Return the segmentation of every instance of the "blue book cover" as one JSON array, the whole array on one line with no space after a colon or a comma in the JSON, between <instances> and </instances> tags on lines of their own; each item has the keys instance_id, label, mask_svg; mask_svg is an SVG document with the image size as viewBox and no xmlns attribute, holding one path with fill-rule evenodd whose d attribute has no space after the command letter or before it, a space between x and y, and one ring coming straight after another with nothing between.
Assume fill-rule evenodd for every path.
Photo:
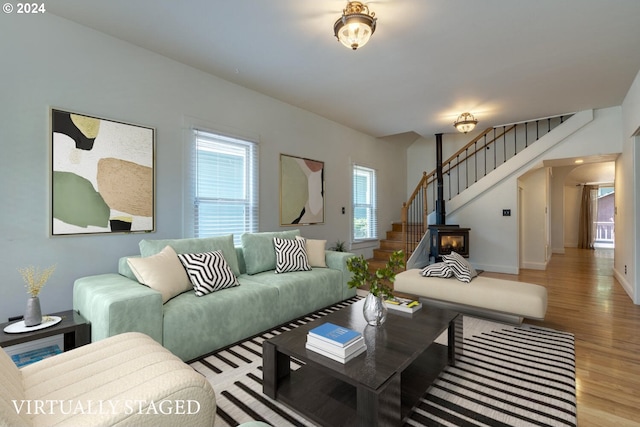
<instances>
[{"instance_id":1,"label":"blue book cover","mask_svg":"<svg viewBox=\"0 0 640 427\"><path fill-rule=\"evenodd\" d=\"M339 346L345 346L356 340L362 336L361 333L356 331L327 322L309 331L309 334Z\"/></svg>"},{"instance_id":2,"label":"blue book cover","mask_svg":"<svg viewBox=\"0 0 640 427\"><path fill-rule=\"evenodd\" d=\"M17 367L21 367L44 359L53 356L62 352L58 346L54 345L34 350L28 351L15 355L11 356L13 361Z\"/></svg>"}]
</instances>

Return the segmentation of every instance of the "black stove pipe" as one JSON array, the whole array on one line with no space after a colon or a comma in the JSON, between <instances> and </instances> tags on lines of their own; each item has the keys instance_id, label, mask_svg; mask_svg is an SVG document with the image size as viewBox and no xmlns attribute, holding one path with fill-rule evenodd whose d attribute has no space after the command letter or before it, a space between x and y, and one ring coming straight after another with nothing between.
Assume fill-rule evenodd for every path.
<instances>
[{"instance_id":1,"label":"black stove pipe","mask_svg":"<svg viewBox=\"0 0 640 427\"><path fill-rule=\"evenodd\" d=\"M436 178L437 188L436 211L436 225L445 225L445 219L446 213L445 209L444 192L442 149L442 133L435 134L436 138Z\"/></svg>"}]
</instances>

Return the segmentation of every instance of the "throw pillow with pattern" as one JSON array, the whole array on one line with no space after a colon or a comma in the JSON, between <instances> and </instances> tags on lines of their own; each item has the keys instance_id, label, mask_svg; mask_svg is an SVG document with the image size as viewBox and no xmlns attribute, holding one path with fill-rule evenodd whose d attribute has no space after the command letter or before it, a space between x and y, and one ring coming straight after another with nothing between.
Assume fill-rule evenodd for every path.
<instances>
[{"instance_id":1,"label":"throw pillow with pattern","mask_svg":"<svg viewBox=\"0 0 640 427\"><path fill-rule=\"evenodd\" d=\"M477 276L477 272L465 258L455 252L452 252L448 255L442 255L443 262L452 270L455 277L459 280L465 283L469 283L473 277Z\"/></svg>"},{"instance_id":2,"label":"throw pillow with pattern","mask_svg":"<svg viewBox=\"0 0 640 427\"><path fill-rule=\"evenodd\" d=\"M273 239L276 255L276 266L275 273L282 273L298 271L307 271L311 270L308 259L305 242L302 240L275 238Z\"/></svg>"},{"instance_id":3,"label":"throw pillow with pattern","mask_svg":"<svg viewBox=\"0 0 640 427\"><path fill-rule=\"evenodd\" d=\"M425 277L452 278L454 274L453 270L443 262L439 262L437 263L431 264L422 269L421 274Z\"/></svg>"},{"instance_id":4,"label":"throw pillow with pattern","mask_svg":"<svg viewBox=\"0 0 640 427\"><path fill-rule=\"evenodd\" d=\"M193 286L197 296L202 296L227 288L238 286L239 284L236 277L220 251L215 251L211 252L190 254L178 254L178 258L184 267Z\"/></svg>"}]
</instances>

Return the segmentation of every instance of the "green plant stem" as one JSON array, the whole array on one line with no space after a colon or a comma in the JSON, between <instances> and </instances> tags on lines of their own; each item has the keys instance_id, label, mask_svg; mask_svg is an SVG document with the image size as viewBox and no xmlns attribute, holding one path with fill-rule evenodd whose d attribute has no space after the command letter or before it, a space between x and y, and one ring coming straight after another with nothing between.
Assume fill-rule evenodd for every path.
<instances>
[{"instance_id":1,"label":"green plant stem","mask_svg":"<svg viewBox=\"0 0 640 427\"><path fill-rule=\"evenodd\" d=\"M385 266L381 268L377 269L375 273L370 273L368 263L364 256L352 257L347 260L347 269L353 274L348 283L350 288L356 287L369 286L369 292L376 296L383 296L390 299L393 295L392 288L387 283L394 284L396 273L400 270L405 267L404 254L402 250L393 252Z\"/></svg>"}]
</instances>

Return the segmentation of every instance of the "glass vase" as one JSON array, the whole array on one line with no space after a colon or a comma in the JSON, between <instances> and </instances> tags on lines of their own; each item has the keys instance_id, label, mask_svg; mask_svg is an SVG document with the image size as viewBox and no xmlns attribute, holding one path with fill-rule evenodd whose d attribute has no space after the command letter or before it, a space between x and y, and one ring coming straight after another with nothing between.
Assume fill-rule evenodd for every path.
<instances>
[{"instance_id":1,"label":"glass vase","mask_svg":"<svg viewBox=\"0 0 640 427\"><path fill-rule=\"evenodd\" d=\"M370 293L365 297L365 300L363 310L364 317L368 324L374 326L380 326L385 322L387 315L388 310L385 304L382 296L376 296Z\"/></svg>"},{"instance_id":2,"label":"glass vase","mask_svg":"<svg viewBox=\"0 0 640 427\"><path fill-rule=\"evenodd\" d=\"M42 315L39 297L31 297L27 300L27 304L26 309L24 316L24 322L26 327L36 326L42 323Z\"/></svg>"}]
</instances>

